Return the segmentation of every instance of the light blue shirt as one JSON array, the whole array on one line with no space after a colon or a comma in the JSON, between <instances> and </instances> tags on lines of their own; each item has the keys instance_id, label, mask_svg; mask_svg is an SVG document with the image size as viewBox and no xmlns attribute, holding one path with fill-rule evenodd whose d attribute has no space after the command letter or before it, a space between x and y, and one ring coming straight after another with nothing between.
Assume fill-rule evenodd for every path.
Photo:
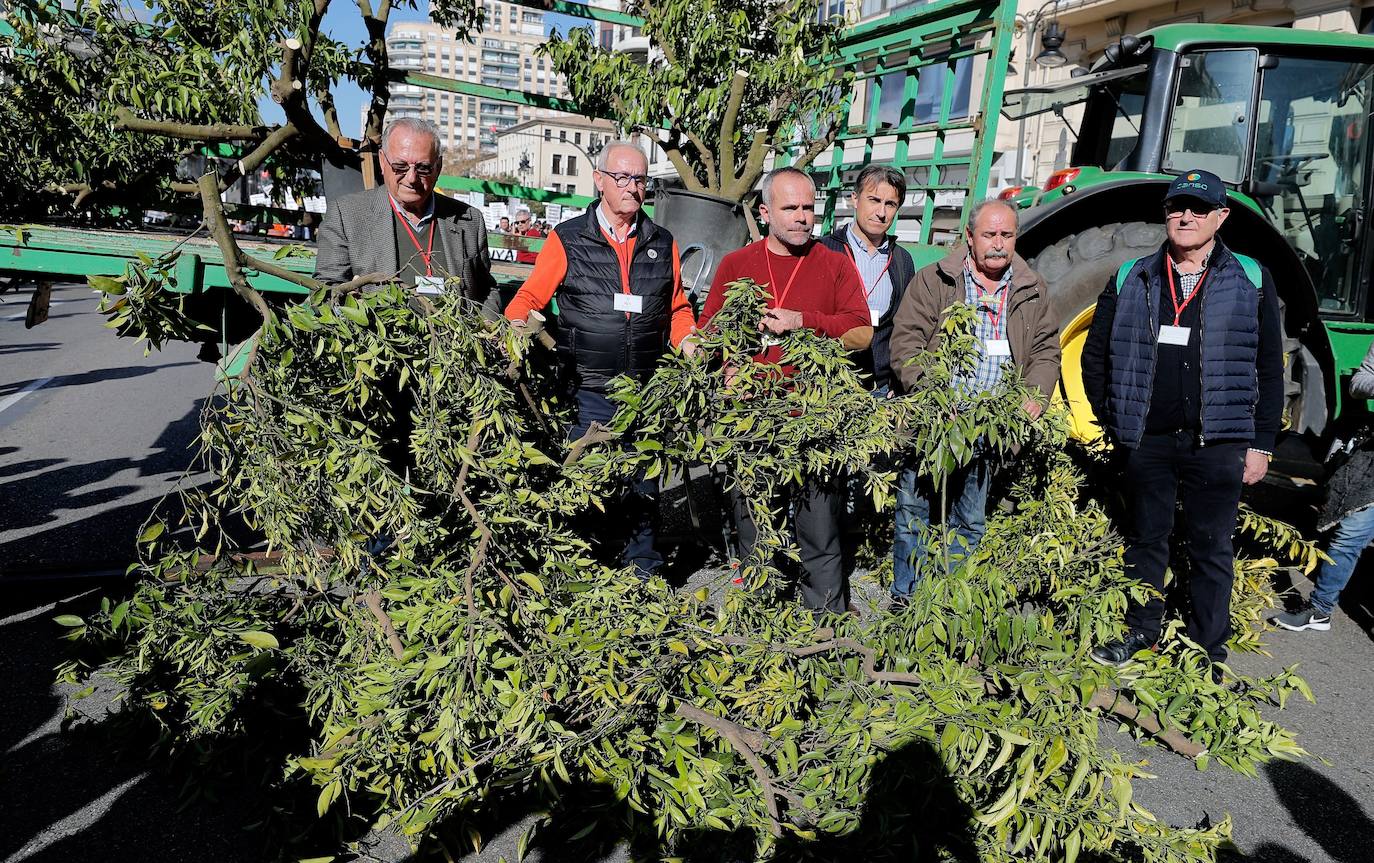
<instances>
[{"instance_id":1,"label":"light blue shirt","mask_svg":"<svg viewBox=\"0 0 1374 863\"><path fill-rule=\"evenodd\" d=\"M432 194L428 206L424 214L412 223L419 227L423 227L434 217L435 211L435 202ZM407 211L395 200L394 196L389 195L392 205L397 212L402 214L405 218L409 219L411 214Z\"/></svg>"},{"instance_id":2,"label":"light blue shirt","mask_svg":"<svg viewBox=\"0 0 1374 863\"><path fill-rule=\"evenodd\" d=\"M621 242L612 226L601 205L598 203L595 209L597 220L600 227L610 236L618 242ZM630 223L626 236L626 240L630 237L636 235L637 225L637 219L633 219Z\"/></svg>"},{"instance_id":3,"label":"light blue shirt","mask_svg":"<svg viewBox=\"0 0 1374 863\"><path fill-rule=\"evenodd\" d=\"M879 317L886 314L892 303L893 291L889 264L893 239L885 236L883 243L870 251L866 240L854 227L852 221L848 226L846 234L850 251L863 283L870 312Z\"/></svg>"}]
</instances>

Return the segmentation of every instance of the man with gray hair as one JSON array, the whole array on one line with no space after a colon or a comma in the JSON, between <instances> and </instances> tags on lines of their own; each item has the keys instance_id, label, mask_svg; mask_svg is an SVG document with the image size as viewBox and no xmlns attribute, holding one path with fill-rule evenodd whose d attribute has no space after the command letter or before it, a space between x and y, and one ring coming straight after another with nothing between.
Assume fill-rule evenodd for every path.
<instances>
[{"instance_id":1,"label":"man with gray hair","mask_svg":"<svg viewBox=\"0 0 1374 863\"><path fill-rule=\"evenodd\" d=\"M559 223L548 235L528 279L504 310L514 327L523 327L532 311L550 315L562 379L578 410L567 436L571 442L585 435L594 423L608 424L617 409L607 396L612 380L623 374L645 382L671 347L692 353L695 317L682 287L679 248L670 232L650 219L643 211L648 165L643 151L628 141L613 141L602 149L593 178L599 196L585 214ZM601 545L613 548L641 579L647 579L664 560L656 545L658 480L642 477L617 501L609 502L620 512L599 520ZM517 230L528 214L516 215Z\"/></svg>"},{"instance_id":2,"label":"man with gray hair","mask_svg":"<svg viewBox=\"0 0 1374 863\"><path fill-rule=\"evenodd\" d=\"M441 293L447 278L457 277L459 292L478 303L497 302L490 265L487 231L481 211L447 196L433 193L442 167L441 134L429 121L406 118L391 122L384 131L379 156L384 186L330 201L319 232L315 277L329 284L340 284L359 276L376 273L394 277L422 293Z\"/></svg>"},{"instance_id":3,"label":"man with gray hair","mask_svg":"<svg viewBox=\"0 0 1374 863\"><path fill-rule=\"evenodd\" d=\"M922 368L910 362L917 354L938 348L946 310L958 303L975 307L981 350L972 373L958 383L968 392L988 391L999 385L1007 362L1015 365L1035 395L1022 406L1031 419L1037 419L1050 398L1059 375L1060 350L1057 327L1043 280L1015 251L1018 221L1015 205L996 199L978 202L970 212L964 243L943 259L918 271L896 312L891 340L891 367L906 393L920 388ZM895 524L893 600L900 605L908 600L915 586L926 545L921 536L928 527L937 489L910 467L899 475ZM984 533L991 466L987 458L977 454L969 464L951 474L946 485L948 528L962 537L970 552Z\"/></svg>"}]
</instances>

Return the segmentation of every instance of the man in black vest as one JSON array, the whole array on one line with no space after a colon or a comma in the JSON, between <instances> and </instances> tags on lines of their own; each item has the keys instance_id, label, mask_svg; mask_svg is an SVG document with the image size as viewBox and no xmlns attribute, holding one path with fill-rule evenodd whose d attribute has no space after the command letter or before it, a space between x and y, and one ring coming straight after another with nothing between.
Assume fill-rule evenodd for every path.
<instances>
[{"instance_id":1,"label":"man in black vest","mask_svg":"<svg viewBox=\"0 0 1374 863\"><path fill-rule=\"evenodd\" d=\"M1220 179L1207 171L1190 171L1173 180L1163 202L1168 243L1156 253L1123 265L1101 294L1082 356L1082 375L1087 396L1110 441L1122 455L1129 513L1124 561L1129 574L1162 592L1176 507L1181 501L1185 543L1191 564L1188 633L1217 663L1225 660L1233 576L1233 535L1242 485L1258 483L1265 475L1280 425L1283 401L1281 320L1275 286L1270 273L1251 258L1231 252L1215 235L1229 214L1226 189ZM1153 648L1160 634L1165 603L1158 595L1127 607L1125 638L1093 648L1092 659L1120 667L1139 651ZM1219 683L1222 669L1213 664L1211 677Z\"/></svg>"},{"instance_id":2,"label":"man in black vest","mask_svg":"<svg viewBox=\"0 0 1374 863\"><path fill-rule=\"evenodd\" d=\"M572 441L584 436L593 422L608 423L616 410L606 395L610 381L622 373L646 381L670 345L691 353L694 343L685 339L695 327L694 314L681 286L679 250L669 231L651 221L642 211L647 179L647 160L643 152L631 142L617 141L604 146L593 176L599 198L588 213L558 224L546 239L531 274L504 312L516 327L523 326L530 312L557 307L552 323L561 368L577 401L577 418L567 437ZM627 526L629 534L622 560L645 579L663 560L654 543L657 508L657 481L641 480L627 502L627 518L605 520Z\"/></svg>"}]
</instances>

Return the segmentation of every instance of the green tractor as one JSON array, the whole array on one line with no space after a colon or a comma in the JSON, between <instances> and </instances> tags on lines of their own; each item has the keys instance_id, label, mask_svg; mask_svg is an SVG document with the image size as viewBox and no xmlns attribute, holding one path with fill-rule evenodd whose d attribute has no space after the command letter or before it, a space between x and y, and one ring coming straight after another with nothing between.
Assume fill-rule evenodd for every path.
<instances>
[{"instance_id":1,"label":"green tractor","mask_svg":"<svg viewBox=\"0 0 1374 863\"><path fill-rule=\"evenodd\" d=\"M1284 314L1286 369L1286 430L1320 437L1338 417L1369 406L1343 399L1344 378L1360 364L1374 335L1374 299L1369 286L1374 257L1369 210L1374 192L1369 117L1374 107L1374 37L1275 28L1220 25L1168 25L1115 42L1087 74L1050 85L1007 93L1002 114L1012 120L1047 112L1082 111L1070 167L1052 174L1042 189L1022 189L1009 196L1024 207L1018 249L1051 284L1064 347L1063 396L1073 409L1077 434L1089 439L1098 433L1083 393L1078 362L1097 296L1122 262L1157 249L1164 239L1162 195L1172 176L1190 169L1211 170L1230 185L1233 207L1221 235L1229 246L1266 264L1276 278Z\"/></svg>"}]
</instances>

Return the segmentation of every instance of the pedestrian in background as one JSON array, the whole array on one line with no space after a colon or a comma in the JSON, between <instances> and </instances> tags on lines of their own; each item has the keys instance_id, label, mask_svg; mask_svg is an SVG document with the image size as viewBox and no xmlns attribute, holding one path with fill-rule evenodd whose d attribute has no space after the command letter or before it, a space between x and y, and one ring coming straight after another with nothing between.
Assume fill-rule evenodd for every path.
<instances>
[{"instance_id":1,"label":"pedestrian in background","mask_svg":"<svg viewBox=\"0 0 1374 863\"><path fill-rule=\"evenodd\" d=\"M1031 419L1039 418L1059 377L1060 353L1058 331L1043 279L1014 251L1019 223L1015 206L994 198L977 204L971 209L963 243L942 260L920 269L908 287L895 314L891 342L891 368L901 392L914 392L920 385L924 370L911 360L921 353L938 349L947 308L962 303L975 308L981 351L972 372L956 383L970 394L991 390L1001 382L1006 364L1013 364L1036 395L1022 406ZM899 473L895 514L893 601L899 605L909 601L928 545L924 539L940 490L910 466ZM971 551L983 537L992 467L988 452L980 448L969 463L950 474L945 483L948 528Z\"/></svg>"},{"instance_id":2,"label":"pedestrian in background","mask_svg":"<svg viewBox=\"0 0 1374 863\"><path fill-rule=\"evenodd\" d=\"M873 329L862 283L852 262L812 238L815 221L815 185L808 174L787 166L767 173L762 184L760 213L768 225L767 237L723 257L702 311L703 328L722 307L730 283L747 278L770 288L769 308L758 327L772 338L803 328L840 341L850 350L863 351L870 345ZM838 478L808 477L784 504L793 509L793 525L801 555L803 604L809 609L842 612L848 609L848 582L843 568L839 520L842 498ZM733 508L740 544L747 555L758 533L738 489L732 489ZM756 360L777 364L781 359L781 348L771 344Z\"/></svg>"},{"instance_id":3,"label":"pedestrian in background","mask_svg":"<svg viewBox=\"0 0 1374 863\"><path fill-rule=\"evenodd\" d=\"M1162 593L1176 508L1182 506L1184 542L1190 562L1188 632L1216 664L1226 659L1234 569L1232 540L1242 486L1259 482L1267 472L1282 414L1282 328L1273 276L1255 260L1232 252L1216 235L1229 214L1226 186L1213 173L1193 170L1173 179L1163 200L1167 242L1156 253L1124 264L1101 293L1082 355L1082 377L1089 402L1121 459L1128 507L1124 561L1128 574ZM1158 642L1165 601L1158 595L1127 607L1125 638L1093 648L1091 658L1118 667ZM1222 670L1213 664L1211 677L1220 683Z\"/></svg>"},{"instance_id":4,"label":"pedestrian in background","mask_svg":"<svg viewBox=\"0 0 1374 863\"><path fill-rule=\"evenodd\" d=\"M617 141L602 148L593 177L599 198L589 212L555 226L537 257L533 271L504 312L516 327L524 324L530 311L549 309L556 294L558 314L550 315L561 371L577 406L577 417L568 434L569 442L584 436L593 422L606 424L616 412L606 393L611 380L623 373L646 381L671 345L690 353L695 348L687 337L695 327L693 311L682 288L678 247L670 232L653 222L643 211L648 165L642 150L630 142ZM664 561L655 544L658 503L657 479L641 479L619 504L620 513L602 522L628 534L623 543L623 562L645 579ZM515 229L530 219L528 211L516 210Z\"/></svg>"},{"instance_id":5,"label":"pedestrian in background","mask_svg":"<svg viewBox=\"0 0 1374 863\"><path fill-rule=\"evenodd\" d=\"M1273 618L1276 625L1291 631L1328 631L1331 626L1331 616L1363 553L1374 541L1374 431L1366 426L1348 440L1335 457L1340 461L1325 488L1326 498L1319 524L1319 531L1333 531L1325 550L1330 560L1321 562L1315 577L1315 586L1308 600L1297 611L1282 613ZM1350 382L1350 395L1357 399L1374 399L1374 343Z\"/></svg>"}]
</instances>

